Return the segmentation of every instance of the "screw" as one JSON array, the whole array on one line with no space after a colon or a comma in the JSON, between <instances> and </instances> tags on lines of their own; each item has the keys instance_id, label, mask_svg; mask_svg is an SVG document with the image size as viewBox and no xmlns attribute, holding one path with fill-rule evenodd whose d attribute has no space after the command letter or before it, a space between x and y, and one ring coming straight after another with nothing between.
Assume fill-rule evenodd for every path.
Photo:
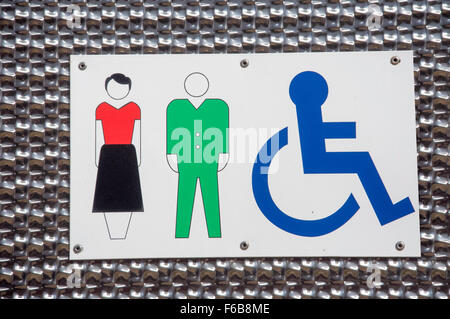
<instances>
[{"instance_id":1,"label":"screw","mask_svg":"<svg viewBox=\"0 0 450 319\"><path fill-rule=\"evenodd\" d=\"M241 250L247 250L249 246L249 243L246 241L244 241L240 243L240 246Z\"/></svg>"},{"instance_id":2,"label":"screw","mask_svg":"<svg viewBox=\"0 0 450 319\"><path fill-rule=\"evenodd\" d=\"M405 248L405 243L402 241L398 241L395 246L397 250L401 251L402 250Z\"/></svg>"},{"instance_id":3,"label":"screw","mask_svg":"<svg viewBox=\"0 0 450 319\"><path fill-rule=\"evenodd\" d=\"M249 61L247 59L243 59L242 61L241 59L240 66L243 68L245 68L249 66Z\"/></svg>"},{"instance_id":4,"label":"screw","mask_svg":"<svg viewBox=\"0 0 450 319\"><path fill-rule=\"evenodd\" d=\"M401 60L400 59L398 56L393 56L390 61L392 65L396 65L399 64Z\"/></svg>"},{"instance_id":5,"label":"screw","mask_svg":"<svg viewBox=\"0 0 450 319\"><path fill-rule=\"evenodd\" d=\"M77 254L82 253L80 252L84 249L83 248L80 244L76 244L73 248L74 253Z\"/></svg>"},{"instance_id":6,"label":"screw","mask_svg":"<svg viewBox=\"0 0 450 319\"><path fill-rule=\"evenodd\" d=\"M87 66L84 62L80 62L78 66L80 70L84 71L87 67Z\"/></svg>"}]
</instances>

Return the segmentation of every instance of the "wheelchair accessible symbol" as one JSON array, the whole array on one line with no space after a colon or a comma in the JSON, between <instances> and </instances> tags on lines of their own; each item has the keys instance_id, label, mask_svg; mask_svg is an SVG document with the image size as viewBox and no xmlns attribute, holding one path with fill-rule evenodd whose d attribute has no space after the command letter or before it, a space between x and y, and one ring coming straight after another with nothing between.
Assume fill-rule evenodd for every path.
<instances>
[{"instance_id":1,"label":"wheelchair accessible symbol","mask_svg":"<svg viewBox=\"0 0 450 319\"><path fill-rule=\"evenodd\" d=\"M290 84L289 90L290 98L296 107L304 174L357 174L379 221L382 226L414 212L415 211L408 196L394 205L382 181L369 152L326 152L325 139L337 138L356 138L356 122L323 122L321 108L328 95L328 88L326 80L318 73L310 71L306 71L295 76ZM354 196L350 194L346 201L337 211L325 218L313 220L304 220L291 217L279 209L272 199L268 184L268 172L272 160L279 150L288 144L288 130L286 126L267 141L258 154L252 170L252 184L254 197L259 208L268 220L276 226L285 231L299 236L314 237L324 235L334 231L344 225L360 208ZM271 148L274 144L278 146L272 154Z\"/></svg>"}]
</instances>

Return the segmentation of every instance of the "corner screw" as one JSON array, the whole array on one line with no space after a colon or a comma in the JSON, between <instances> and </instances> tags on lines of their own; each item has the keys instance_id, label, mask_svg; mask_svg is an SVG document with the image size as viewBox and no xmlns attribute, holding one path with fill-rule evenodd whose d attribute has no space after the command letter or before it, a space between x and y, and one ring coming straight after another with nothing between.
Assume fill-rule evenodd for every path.
<instances>
[{"instance_id":1,"label":"corner screw","mask_svg":"<svg viewBox=\"0 0 450 319\"><path fill-rule=\"evenodd\" d=\"M395 248L399 251L403 250L405 247L405 243L402 241L398 241L395 246Z\"/></svg>"},{"instance_id":2,"label":"corner screw","mask_svg":"<svg viewBox=\"0 0 450 319\"><path fill-rule=\"evenodd\" d=\"M84 63L86 62L80 62L78 66L80 70L84 71L87 67L88 66Z\"/></svg>"},{"instance_id":3,"label":"corner screw","mask_svg":"<svg viewBox=\"0 0 450 319\"><path fill-rule=\"evenodd\" d=\"M390 61L392 65L396 65L400 63L401 61L401 59L397 56L393 56Z\"/></svg>"},{"instance_id":4,"label":"corner screw","mask_svg":"<svg viewBox=\"0 0 450 319\"><path fill-rule=\"evenodd\" d=\"M249 246L249 243L246 241L242 241L240 244L241 251L242 250L247 250Z\"/></svg>"},{"instance_id":5,"label":"corner screw","mask_svg":"<svg viewBox=\"0 0 450 319\"><path fill-rule=\"evenodd\" d=\"M241 59L240 66L243 68L247 68L249 65L249 61L247 59L243 59L242 61Z\"/></svg>"},{"instance_id":6,"label":"corner screw","mask_svg":"<svg viewBox=\"0 0 450 319\"><path fill-rule=\"evenodd\" d=\"M83 248L80 244L76 244L73 248L74 253L77 254L81 253L83 249Z\"/></svg>"}]
</instances>

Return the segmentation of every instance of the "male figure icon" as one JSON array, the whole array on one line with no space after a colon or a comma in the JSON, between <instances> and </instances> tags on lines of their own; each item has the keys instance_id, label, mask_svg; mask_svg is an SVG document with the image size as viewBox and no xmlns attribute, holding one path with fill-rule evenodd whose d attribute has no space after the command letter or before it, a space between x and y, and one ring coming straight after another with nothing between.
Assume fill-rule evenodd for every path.
<instances>
[{"instance_id":1,"label":"male figure icon","mask_svg":"<svg viewBox=\"0 0 450 319\"><path fill-rule=\"evenodd\" d=\"M195 72L188 75L185 80L184 86L186 93L190 95L191 99L175 99L171 101L167 108L167 161L171 169L179 174L178 185L177 210L175 238L189 238L197 183L200 183L201 193L209 238L218 238L222 236L220 216L219 188L218 183L218 172L224 169L228 161L229 155L228 137L229 123L229 107L222 99L203 98L209 88L209 81L203 73Z\"/></svg>"},{"instance_id":2,"label":"male figure icon","mask_svg":"<svg viewBox=\"0 0 450 319\"><path fill-rule=\"evenodd\" d=\"M289 91L290 97L296 107L304 174L357 174L381 225L385 225L415 211L408 197L395 204L394 205L382 181L369 152L326 152L325 139L338 138L356 138L356 122L323 122L321 108L328 95L328 86L326 81L320 74L310 71L306 71L295 76L290 84Z\"/></svg>"}]
</instances>

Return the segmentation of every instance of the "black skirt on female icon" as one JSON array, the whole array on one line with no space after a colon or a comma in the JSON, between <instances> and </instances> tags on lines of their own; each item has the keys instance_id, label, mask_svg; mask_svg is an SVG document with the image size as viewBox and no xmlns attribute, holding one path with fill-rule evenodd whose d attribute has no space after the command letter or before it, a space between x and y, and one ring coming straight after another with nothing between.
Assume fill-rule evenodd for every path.
<instances>
[{"instance_id":1,"label":"black skirt on female icon","mask_svg":"<svg viewBox=\"0 0 450 319\"><path fill-rule=\"evenodd\" d=\"M143 212L143 205L136 152L134 145L130 144L106 144L101 147L98 169L94 199L93 208L92 212Z\"/></svg>"}]
</instances>

